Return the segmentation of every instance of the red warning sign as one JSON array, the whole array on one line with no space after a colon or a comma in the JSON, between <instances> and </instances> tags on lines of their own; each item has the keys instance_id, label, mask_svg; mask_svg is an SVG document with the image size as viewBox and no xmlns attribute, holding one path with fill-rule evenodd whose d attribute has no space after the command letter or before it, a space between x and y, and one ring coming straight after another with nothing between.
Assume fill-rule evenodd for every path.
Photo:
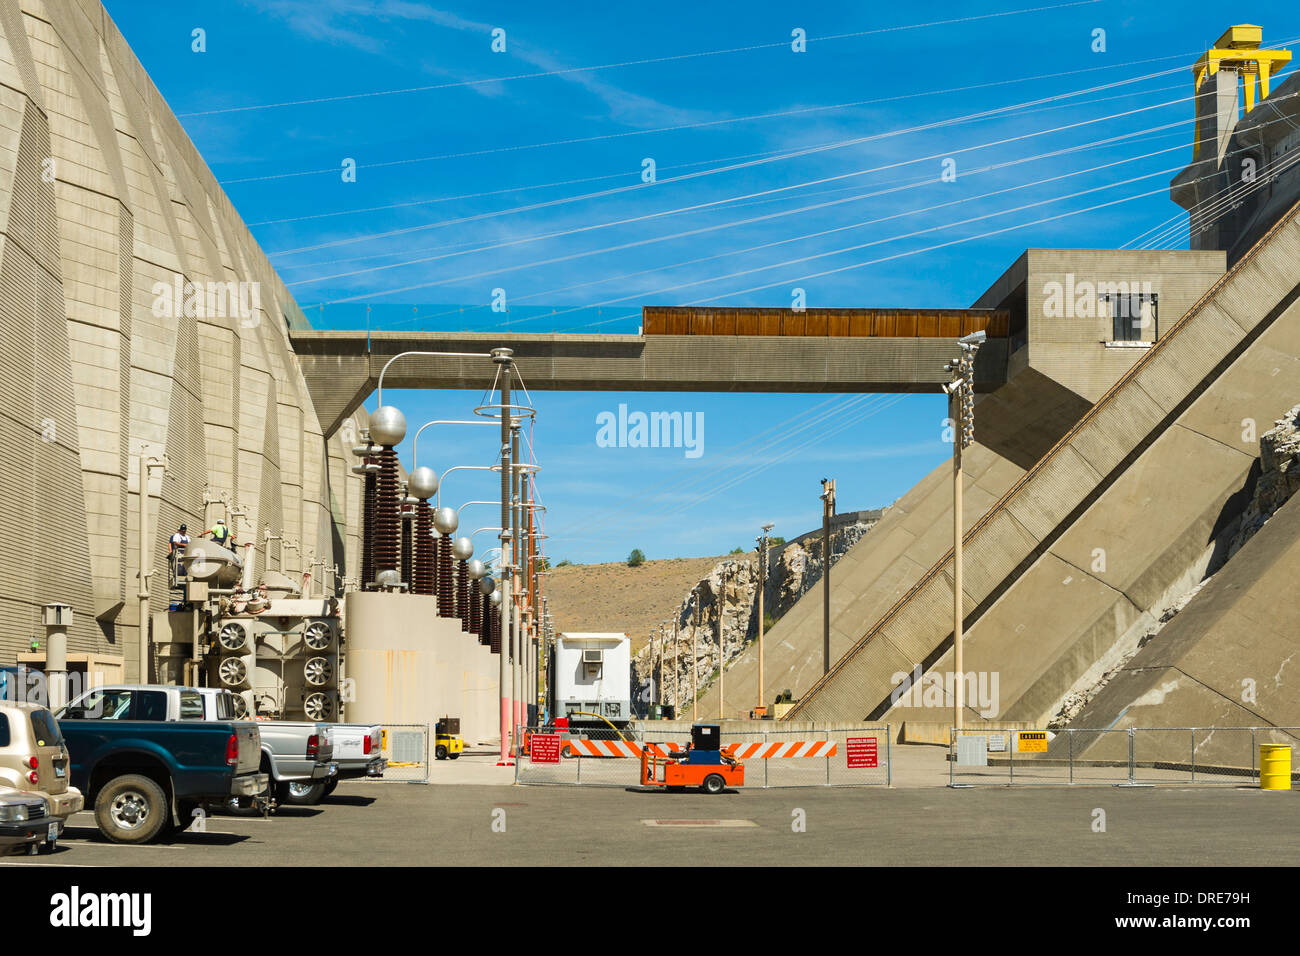
<instances>
[{"instance_id":1,"label":"red warning sign","mask_svg":"<svg viewBox=\"0 0 1300 956\"><path fill-rule=\"evenodd\" d=\"M536 734L531 737L530 744L530 763L555 764L560 763L560 736L553 734Z\"/></svg>"},{"instance_id":2,"label":"red warning sign","mask_svg":"<svg viewBox=\"0 0 1300 956\"><path fill-rule=\"evenodd\" d=\"M878 767L877 737L863 737L855 738L849 737L846 742L847 767L851 769L860 768L873 768Z\"/></svg>"}]
</instances>

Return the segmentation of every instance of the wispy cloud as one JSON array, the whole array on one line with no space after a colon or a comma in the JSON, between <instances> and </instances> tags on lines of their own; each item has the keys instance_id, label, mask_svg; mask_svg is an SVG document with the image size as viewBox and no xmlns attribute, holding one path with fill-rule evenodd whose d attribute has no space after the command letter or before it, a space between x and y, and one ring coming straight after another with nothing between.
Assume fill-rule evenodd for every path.
<instances>
[{"instance_id":1,"label":"wispy cloud","mask_svg":"<svg viewBox=\"0 0 1300 956\"><path fill-rule=\"evenodd\" d=\"M496 25L470 20L452 12L404 0L256 0L255 7L280 20L296 32L311 39L335 45L346 45L374 54L384 54L386 45L375 24L424 22L460 32L480 35L486 43ZM566 72L575 66L507 35L507 54L541 72L555 72L558 78L583 89L604 105L609 118L624 125L649 128L705 121L718 117L706 112L678 107L627 90L591 72ZM502 84L479 84L472 88L491 99L503 94ZM422 64L425 72L464 79L469 78L439 65Z\"/></svg>"}]
</instances>

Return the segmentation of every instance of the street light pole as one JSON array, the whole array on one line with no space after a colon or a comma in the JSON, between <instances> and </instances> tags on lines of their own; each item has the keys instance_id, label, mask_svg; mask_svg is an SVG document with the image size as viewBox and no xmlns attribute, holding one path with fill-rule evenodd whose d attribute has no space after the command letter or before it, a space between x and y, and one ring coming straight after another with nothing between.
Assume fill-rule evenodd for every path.
<instances>
[{"instance_id":1,"label":"street light pole","mask_svg":"<svg viewBox=\"0 0 1300 956\"><path fill-rule=\"evenodd\" d=\"M662 709L663 701L662 681L664 666L664 628L662 624L659 627L659 648L657 677L654 686L655 704Z\"/></svg>"},{"instance_id":2,"label":"street light pole","mask_svg":"<svg viewBox=\"0 0 1300 956\"><path fill-rule=\"evenodd\" d=\"M831 519L835 513L835 479L822 479L823 491L821 497L823 501L823 652L824 675L829 672L830 656L830 574L831 570L830 531Z\"/></svg>"},{"instance_id":3,"label":"street light pole","mask_svg":"<svg viewBox=\"0 0 1300 956\"><path fill-rule=\"evenodd\" d=\"M725 661L723 627L726 590L726 565L720 576L720 591L718 603L718 618L717 623L719 658L719 721L725 718Z\"/></svg>"},{"instance_id":4,"label":"street light pole","mask_svg":"<svg viewBox=\"0 0 1300 956\"><path fill-rule=\"evenodd\" d=\"M947 369L955 374L945 389L949 397L950 420L954 435L953 486L954 682L954 730L960 732L963 726L964 684L963 639L963 483L962 451L973 442L973 428L974 360L980 346L986 339L986 332L980 331L959 339L960 357L950 361Z\"/></svg>"},{"instance_id":5,"label":"street light pole","mask_svg":"<svg viewBox=\"0 0 1300 956\"><path fill-rule=\"evenodd\" d=\"M511 444L510 475L512 487L512 530L513 536L512 561L515 586L512 590L513 618L514 626L513 649L514 727L523 725L523 711L525 698L523 662L524 658L521 609L525 594L525 586L522 573L525 563L521 532L521 492L519 468L519 436L521 425L520 420L511 420Z\"/></svg>"},{"instance_id":6,"label":"street light pole","mask_svg":"<svg viewBox=\"0 0 1300 956\"><path fill-rule=\"evenodd\" d=\"M500 708L500 748L498 766L510 766L509 753L511 726L511 676L508 646L511 584L509 574L512 555L509 529L511 516L510 501L511 469L510 465L511 405L510 390L513 367L512 350L505 348L493 349L493 359L500 367L501 441L500 537L502 556L501 586L503 590L499 607L501 635L498 669Z\"/></svg>"},{"instance_id":7,"label":"street light pole","mask_svg":"<svg viewBox=\"0 0 1300 956\"><path fill-rule=\"evenodd\" d=\"M759 544L758 621L758 707L763 709L765 698L764 647L765 619L764 602L768 552L768 537L770 531L774 526L771 522L762 526L762 534L758 540Z\"/></svg>"},{"instance_id":8,"label":"street light pole","mask_svg":"<svg viewBox=\"0 0 1300 956\"><path fill-rule=\"evenodd\" d=\"M698 632L700 624L700 598L698 585L693 593L695 598L695 623L692 633L692 723L698 722Z\"/></svg>"}]
</instances>

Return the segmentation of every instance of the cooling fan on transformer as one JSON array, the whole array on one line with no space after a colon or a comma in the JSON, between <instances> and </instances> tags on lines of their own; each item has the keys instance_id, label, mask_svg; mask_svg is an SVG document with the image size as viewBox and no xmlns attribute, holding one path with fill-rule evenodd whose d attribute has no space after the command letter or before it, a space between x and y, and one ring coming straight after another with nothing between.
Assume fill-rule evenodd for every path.
<instances>
[{"instance_id":1,"label":"cooling fan on transformer","mask_svg":"<svg viewBox=\"0 0 1300 956\"><path fill-rule=\"evenodd\" d=\"M333 667L331 661L324 657L314 657L307 660L304 666L304 677L307 683L316 687L326 686L332 682L333 676Z\"/></svg>"},{"instance_id":2,"label":"cooling fan on transformer","mask_svg":"<svg viewBox=\"0 0 1300 956\"><path fill-rule=\"evenodd\" d=\"M322 692L315 692L305 696L303 708L308 720L323 721L331 720L335 714L335 705L332 695Z\"/></svg>"},{"instance_id":3,"label":"cooling fan on transformer","mask_svg":"<svg viewBox=\"0 0 1300 956\"><path fill-rule=\"evenodd\" d=\"M306 627L303 637L305 645L313 651L321 651L326 649L330 646L332 639L332 631L330 625L323 621L316 621Z\"/></svg>"},{"instance_id":4,"label":"cooling fan on transformer","mask_svg":"<svg viewBox=\"0 0 1300 956\"><path fill-rule=\"evenodd\" d=\"M244 649L248 639L247 632L241 624L232 622L222 626L219 632L218 641L223 649L230 652L237 652Z\"/></svg>"},{"instance_id":5,"label":"cooling fan on transformer","mask_svg":"<svg viewBox=\"0 0 1300 956\"><path fill-rule=\"evenodd\" d=\"M248 666L241 657L230 657L221 661L218 670L219 677L224 685L228 687L241 687L245 685L248 679Z\"/></svg>"}]
</instances>

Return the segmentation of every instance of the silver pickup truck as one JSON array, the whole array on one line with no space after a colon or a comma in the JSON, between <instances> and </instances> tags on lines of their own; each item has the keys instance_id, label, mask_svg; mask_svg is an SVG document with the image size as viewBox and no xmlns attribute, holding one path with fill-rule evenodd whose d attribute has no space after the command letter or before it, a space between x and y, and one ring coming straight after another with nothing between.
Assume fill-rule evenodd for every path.
<instances>
[{"instance_id":1,"label":"silver pickup truck","mask_svg":"<svg viewBox=\"0 0 1300 956\"><path fill-rule=\"evenodd\" d=\"M297 805L316 805L333 791L341 780L381 777L387 768L387 760L381 755L381 726L373 725L332 723L327 725L333 751L333 759L338 771L327 779L308 780L304 779L289 780L276 791L279 802ZM230 691L219 688L197 688L204 704L204 719L216 719L214 715L234 707L234 698ZM274 726L283 722L258 721L259 727Z\"/></svg>"},{"instance_id":2,"label":"silver pickup truck","mask_svg":"<svg viewBox=\"0 0 1300 956\"><path fill-rule=\"evenodd\" d=\"M231 694L213 689L160 685L122 685L96 687L74 699L55 715L62 719L78 719L184 721L234 721ZM262 754L261 772L268 774L270 795L281 803L301 804L300 793L318 791L323 796L324 786L337 779L339 770L334 758L333 726L326 723L254 721L260 733ZM236 812L253 810L252 802L246 798L232 798L227 808Z\"/></svg>"}]
</instances>

